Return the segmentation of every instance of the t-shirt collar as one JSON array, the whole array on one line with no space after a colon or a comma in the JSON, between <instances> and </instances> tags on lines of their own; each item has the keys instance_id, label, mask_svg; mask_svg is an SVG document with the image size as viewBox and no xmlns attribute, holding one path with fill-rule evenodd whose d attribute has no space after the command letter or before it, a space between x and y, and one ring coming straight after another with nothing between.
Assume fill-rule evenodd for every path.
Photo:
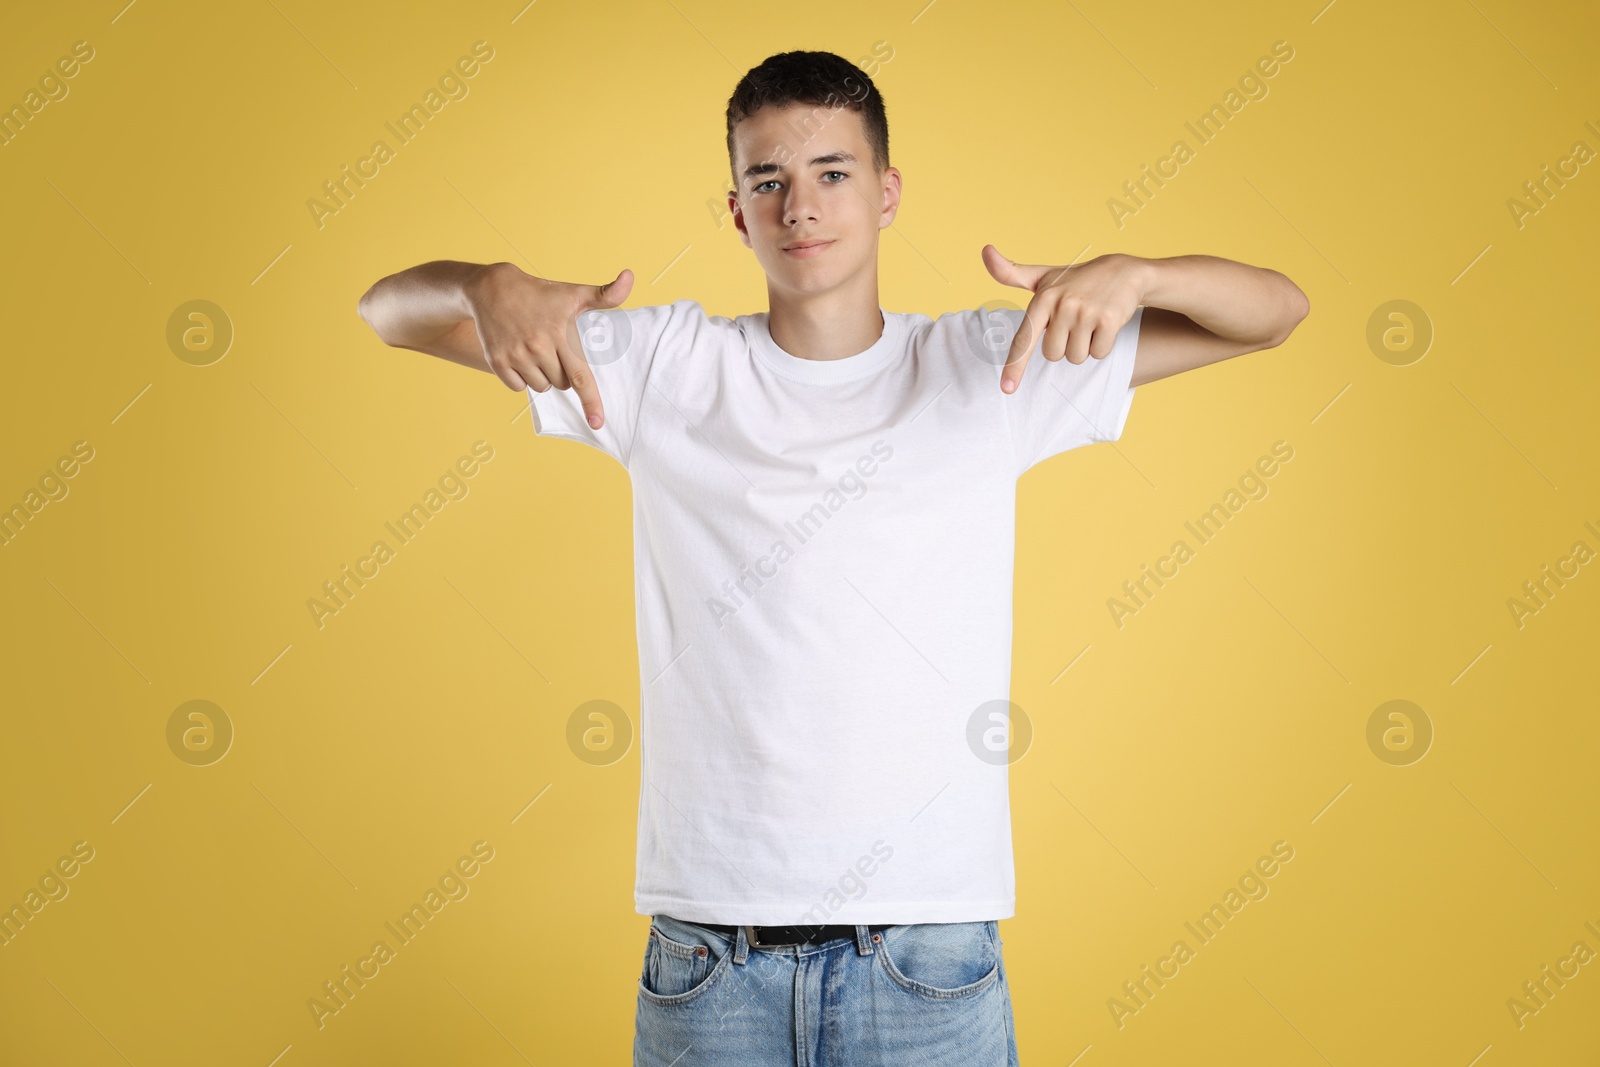
<instances>
[{"instance_id":1,"label":"t-shirt collar","mask_svg":"<svg viewBox=\"0 0 1600 1067\"><path fill-rule=\"evenodd\" d=\"M880 305L883 327L880 337L866 350L850 356L826 360L801 358L784 351L772 339L769 327L769 311L752 314L752 347L762 362L779 374L795 380L816 383L834 383L854 380L869 374L885 365L901 349L900 323L896 314L883 310Z\"/></svg>"}]
</instances>

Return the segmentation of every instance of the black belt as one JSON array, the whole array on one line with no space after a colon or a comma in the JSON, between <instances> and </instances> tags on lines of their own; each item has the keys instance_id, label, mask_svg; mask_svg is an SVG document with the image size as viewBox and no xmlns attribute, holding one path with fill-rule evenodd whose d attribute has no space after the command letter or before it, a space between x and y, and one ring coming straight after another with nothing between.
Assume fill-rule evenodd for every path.
<instances>
[{"instance_id":1,"label":"black belt","mask_svg":"<svg viewBox=\"0 0 1600 1067\"><path fill-rule=\"evenodd\" d=\"M855 938L856 926L849 924L831 924L827 925L743 926L748 941L753 947L810 943L840 938ZM725 924L697 923L706 928L733 938L739 926ZM867 927L871 931L881 931L894 924L878 924Z\"/></svg>"}]
</instances>

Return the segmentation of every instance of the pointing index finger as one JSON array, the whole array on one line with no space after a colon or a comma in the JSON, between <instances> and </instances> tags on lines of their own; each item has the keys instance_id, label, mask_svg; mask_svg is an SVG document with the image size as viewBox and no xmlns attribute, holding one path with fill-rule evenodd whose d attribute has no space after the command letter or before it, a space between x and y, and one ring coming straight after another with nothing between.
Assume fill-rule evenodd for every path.
<instances>
[{"instance_id":1,"label":"pointing index finger","mask_svg":"<svg viewBox=\"0 0 1600 1067\"><path fill-rule=\"evenodd\" d=\"M565 345L558 346L557 356L567 374L571 387L577 393L588 423L595 430L601 429L604 423L604 414L597 381L584 353L579 337L576 318L568 322Z\"/></svg>"},{"instance_id":2,"label":"pointing index finger","mask_svg":"<svg viewBox=\"0 0 1600 1067\"><path fill-rule=\"evenodd\" d=\"M1036 295L1026 309L1011 342L1002 376L1001 386L1003 393L1014 394L1018 388L1034 348L1045 324L1039 320L1042 316L1042 309L1037 307L1038 299Z\"/></svg>"}]
</instances>

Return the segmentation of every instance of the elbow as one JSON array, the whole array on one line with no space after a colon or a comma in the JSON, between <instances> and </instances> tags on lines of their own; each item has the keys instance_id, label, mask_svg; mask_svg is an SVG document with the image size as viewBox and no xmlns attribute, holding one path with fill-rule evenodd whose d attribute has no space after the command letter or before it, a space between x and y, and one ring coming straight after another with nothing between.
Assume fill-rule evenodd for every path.
<instances>
[{"instance_id":1,"label":"elbow","mask_svg":"<svg viewBox=\"0 0 1600 1067\"><path fill-rule=\"evenodd\" d=\"M357 314L386 345L391 343L384 335L375 317L375 312L374 286L362 294L357 303Z\"/></svg>"},{"instance_id":2,"label":"elbow","mask_svg":"<svg viewBox=\"0 0 1600 1067\"><path fill-rule=\"evenodd\" d=\"M1268 347L1276 347L1285 343L1299 325L1309 314L1310 308L1308 296L1286 276L1283 280L1286 287L1285 306L1282 319L1282 324Z\"/></svg>"},{"instance_id":3,"label":"elbow","mask_svg":"<svg viewBox=\"0 0 1600 1067\"><path fill-rule=\"evenodd\" d=\"M1291 329L1308 317L1310 309L1309 299L1303 290L1291 282L1292 296L1292 306L1295 317Z\"/></svg>"}]
</instances>

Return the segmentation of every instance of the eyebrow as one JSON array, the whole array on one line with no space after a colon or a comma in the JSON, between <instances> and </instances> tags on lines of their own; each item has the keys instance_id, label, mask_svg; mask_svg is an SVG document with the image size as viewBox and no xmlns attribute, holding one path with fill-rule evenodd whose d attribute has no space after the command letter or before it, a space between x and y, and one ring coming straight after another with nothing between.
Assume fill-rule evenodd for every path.
<instances>
[{"instance_id":1,"label":"eyebrow","mask_svg":"<svg viewBox=\"0 0 1600 1067\"><path fill-rule=\"evenodd\" d=\"M814 166L838 163L855 163L859 162L853 154L843 151L839 151L812 158L809 162L809 166ZM748 180L753 177L775 173L781 169L779 164L772 162L765 162L748 166L742 176L742 180Z\"/></svg>"}]
</instances>

